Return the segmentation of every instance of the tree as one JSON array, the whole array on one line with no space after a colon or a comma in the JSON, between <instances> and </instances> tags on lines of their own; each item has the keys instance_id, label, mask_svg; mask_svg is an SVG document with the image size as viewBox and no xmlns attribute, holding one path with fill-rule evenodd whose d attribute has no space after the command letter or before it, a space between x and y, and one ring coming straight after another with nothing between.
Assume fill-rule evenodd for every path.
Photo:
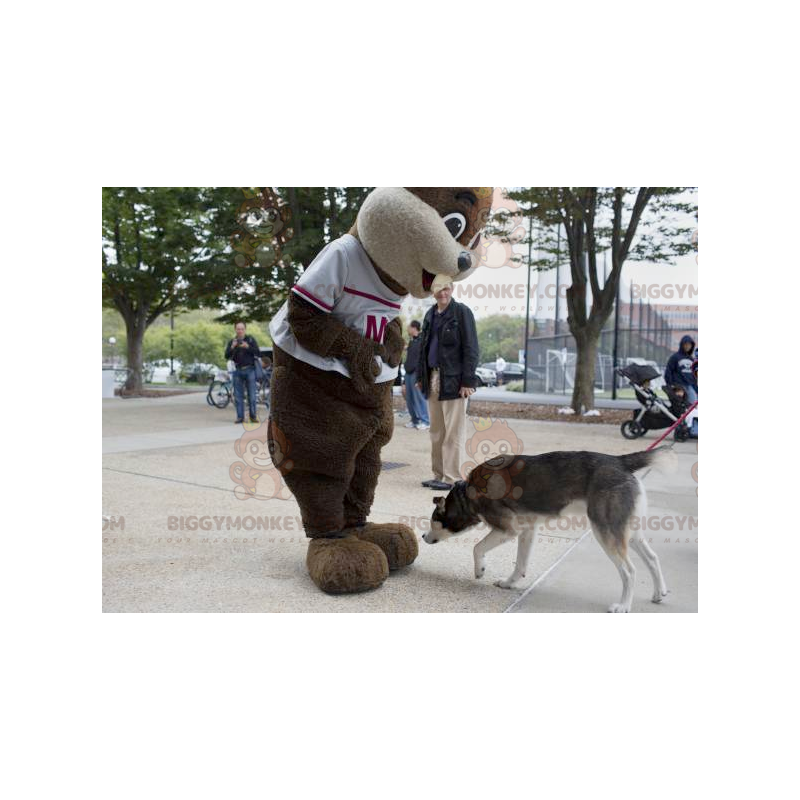
<instances>
[{"instance_id":1,"label":"tree","mask_svg":"<svg viewBox=\"0 0 800 800\"><path fill-rule=\"evenodd\" d=\"M141 391L144 333L160 315L179 308L195 308L204 303L218 306L227 291L234 289L245 280L244 272L233 263L229 239L234 228L238 197L233 189L171 188L103 188L102 248L104 305L116 308L125 322L128 364L133 372L125 390L135 393Z\"/></svg>"},{"instance_id":2,"label":"tree","mask_svg":"<svg viewBox=\"0 0 800 800\"><path fill-rule=\"evenodd\" d=\"M519 318L501 314L495 314L477 320L476 324L478 339L480 362L494 362L499 355L508 362L517 362L519 355L519 350L523 348L524 328Z\"/></svg>"},{"instance_id":3,"label":"tree","mask_svg":"<svg viewBox=\"0 0 800 800\"><path fill-rule=\"evenodd\" d=\"M508 196L520 205L519 213L537 223L532 244L541 255L531 263L535 269L552 269L556 263L558 230L563 230L572 281L566 293L569 327L576 343L577 359L571 408L577 413L594 408L594 376L600 332L614 309L621 272L626 260L664 262L691 250L691 227L680 223L681 215L696 215L697 207L692 189L684 187L609 187L531 187L508 192ZM612 269L602 285L598 272L598 253L610 249ZM500 219L496 232L503 233Z\"/></svg>"},{"instance_id":4,"label":"tree","mask_svg":"<svg viewBox=\"0 0 800 800\"><path fill-rule=\"evenodd\" d=\"M291 217L282 220L291 230L276 261L244 258L236 248L249 234L242 228L259 197L274 196L263 188L127 188L103 188L102 257L104 306L115 308L125 321L127 360L132 373L125 390L134 393L141 391L144 333L154 322L167 312L204 307L221 310L219 321L229 323L236 319L267 322L277 311L298 277L326 243L348 231L369 188L363 187L277 188L277 202L291 211Z\"/></svg>"}]
</instances>

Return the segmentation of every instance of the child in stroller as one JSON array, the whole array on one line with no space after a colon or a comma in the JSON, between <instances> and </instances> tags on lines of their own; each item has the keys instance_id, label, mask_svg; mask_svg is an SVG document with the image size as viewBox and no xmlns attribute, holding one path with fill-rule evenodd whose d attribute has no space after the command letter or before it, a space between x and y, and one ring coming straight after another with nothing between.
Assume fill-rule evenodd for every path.
<instances>
[{"instance_id":1,"label":"child in stroller","mask_svg":"<svg viewBox=\"0 0 800 800\"><path fill-rule=\"evenodd\" d=\"M686 394L681 386L664 386L666 399L659 397L650 386L650 381L660 377L659 372L649 365L632 364L626 367L616 369L617 373L628 380L632 385L641 408L633 411L632 419L624 421L621 426L621 434L628 439L635 439L641 437L649 430L668 428L683 415L687 408ZM689 429L684 420L675 430L674 436L677 441L685 441L689 436Z\"/></svg>"}]
</instances>

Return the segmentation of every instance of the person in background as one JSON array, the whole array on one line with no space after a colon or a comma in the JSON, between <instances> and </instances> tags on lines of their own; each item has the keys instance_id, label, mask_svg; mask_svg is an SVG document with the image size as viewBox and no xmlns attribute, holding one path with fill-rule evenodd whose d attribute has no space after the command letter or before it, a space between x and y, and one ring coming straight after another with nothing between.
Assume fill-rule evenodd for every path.
<instances>
[{"instance_id":1,"label":"person in background","mask_svg":"<svg viewBox=\"0 0 800 800\"><path fill-rule=\"evenodd\" d=\"M404 427L422 430L428 430L430 426L426 401L421 391L416 387L421 341L420 334L421 326L419 321L415 320L408 325L407 332L409 337L404 368L405 372L404 383L404 393L407 406L411 419Z\"/></svg>"},{"instance_id":2,"label":"person in background","mask_svg":"<svg viewBox=\"0 0 800 800\"><path fill-rule=\"evenodd\" d=\"M436 278L432 287L436 303L427 312L423 323L417 379L418 385L428 400L434 480L423 481L422 485L437 490L449 490L460 478L461 466L465 461L467 406L469 396L474 393L478 380L475 370L478 364L478 340L474 317L469 307L452 299L453 284Z\"/></svg>"},{"instance_id":3,"label":"person in background","mask_svg":"<svg viewBox=\"0 0 800 800\"><path fill-rule=\"evenodd\" d=\"M244 393L246 387L248 399L250 422L259 423L256 411L257 397L255 358L260 358L260 349L255 339L251 336L246 335L246 322L236 322L235 329L236 336L228 343L225 353L225 358L233 361L235 365L233 380L236 411L236 424L244 422Z\"/></svg>"},{"instance_id":4,"label":"person in background","mask_svg":"<svg viewBox=\"0 0 800 800\"><path fill-rule=\"evenodd\" d=\"M506 361L499 354L495 362L495 369L497 380L497 386L503 385L504 381L504 371L507 365Z\"/></svg>"},{"instance_id":5,"label":"person in background","mask_svg":"<svg viewBox=\"0 0 800 800\"><path fill-rule=\"evenodd\" d=\"M691 405L698 400L698 389L695 363L695 354L696 342L690 335L684 335L680 341L678 351L671 356L667 363L664 374L665 383L670 386L683 388L687 403ZM697 436L697 418L692 413L691 420L687 419L687 423L691 425L691 436Z\"/></svg>"}]
</instances>

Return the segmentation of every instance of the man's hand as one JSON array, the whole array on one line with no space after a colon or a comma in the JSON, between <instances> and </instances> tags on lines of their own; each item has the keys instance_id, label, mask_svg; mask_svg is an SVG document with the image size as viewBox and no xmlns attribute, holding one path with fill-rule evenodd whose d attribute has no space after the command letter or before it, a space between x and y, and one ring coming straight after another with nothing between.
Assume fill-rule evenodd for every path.
<instances>
[{"instance_id":1,"label":"man's hand","mask_svg":"<svg viewBox=\"0 0 800 800\"><path fill-rule=\"evenodd\" d=\"M248 349L249 347L248 343L246 341L242 341L240 346L244 347L244 348Z\"/></svg>"},{"instance_id":2,"label":"man's hand","mask_svg":"<svg viewBox=\"0 0 800 800\"><path fill-rule=\"evenodd\" d=\"M459 394L461 398L467 398L475 392L475 388L467 387L462 386L460 389Z\"/></svg>"}]
</instances>

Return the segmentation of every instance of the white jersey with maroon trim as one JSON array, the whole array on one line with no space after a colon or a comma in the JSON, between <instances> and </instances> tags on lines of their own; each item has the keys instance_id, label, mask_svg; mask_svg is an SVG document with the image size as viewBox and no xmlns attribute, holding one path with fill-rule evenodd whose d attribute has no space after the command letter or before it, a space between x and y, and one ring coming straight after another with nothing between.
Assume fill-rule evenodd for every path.
<instances>
[{"instance_id":1,"label":"white jersey with maroon trim","mask_svg":"<svg viewBox=\"0 0 800 800\"><path fill-rule=\"evenodd\" d=\"M383 343L387 325L399 315L403 297L394 293L383 284L359 241L349 233L325 246L291 290L324 313L330 313L366 338ZM270 331L274 344L294 357L319 369L338 372L350 378L346 364L338 358L318 356L298 343L288 323L288 302L283 305L270 324ZM394 380L397 376L399 367L391 367L376 355L382 373L374 380L379 383Z\"/></svg>"}]
</instances>

